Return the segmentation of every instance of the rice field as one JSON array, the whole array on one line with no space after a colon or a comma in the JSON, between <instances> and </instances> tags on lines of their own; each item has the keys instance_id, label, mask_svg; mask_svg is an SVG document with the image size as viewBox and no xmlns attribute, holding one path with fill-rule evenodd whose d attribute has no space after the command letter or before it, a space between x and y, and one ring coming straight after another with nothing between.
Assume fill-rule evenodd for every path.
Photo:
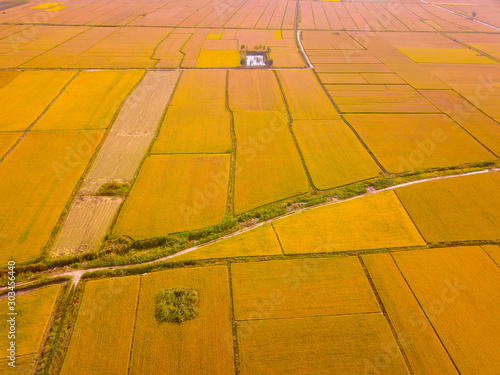
<instances>
[{"instance_id":1,"label":"rice field","mask_svg":"<svg viewBox=\"0 0 500 375\"><path fill-rule=\"evenodd\" d=\"M281 255L282 251L276 235L270 223L248 231L236 236L222 240L218 242L207 245L182 255L170 259L173 261L198 260L224 258L275 255Z\"/></svg>"},{"instance_id":2,"label":"rice field","mask_svg":"<svg viewBox=\"0 0 500 375\"><path fill-rule=\"evenodd\" d=\"M173 373L216 374L234 374L233 347L229 305L230 301L227 268L223 266L214 267L171 270L142 276L134 338L132 350L130 357L130 374L158 373L158 372ZM159 322L155 319L155 296L159 291L177 287L185 288L197 291L199 296L199 315L194 319L186 321L180 324Z\"/></svg>"},{"instance_id":3,"label":"rice field","mask_svg":"<svg viewBox=\"0 0 500 375\"><path fill-rule=\"evenodd\" d=\"M117 110L125 98L143 75L141 71L83 71L75 78L43 117L36 124L33 130L82 130L105 129L109 126Z\"/></svg>"},{"instance_id":4,"label":"rice field","mask_svg":"<svg viewBox=\"0 0 500 375\"><path fill-rule=\"evenodd\" d=\"M79 133L64 132L52 133L29 133L0 165L0 181L4 181L0 186L0 231L4 234L2 250L0 254L0 263L4 264L10 259L20 262L25 261L32 261L39 255L46 244L69 198L87 165L88 161L104 133L95 131Z\"/></svg>"},{"instance_id":5,"label":"rice field","mask_svg":"<svg viewBox=\"0 0 500 375\"><path fill-rule=\"evenodd\" d=\"M349 201L312 209L287 217L278 220L273 223L285 254L323 253L356 250L416 246L425 246L424 241L393 190L359 198Z\"/></svg>"},{"instance_id":6,"label":"rice field","mask_svg":"<svg viewBox=\"0 0 500 375\"><path fill-rule=\"evenodd\" d=\"M128 373L128 365L133 335L140 281L140 275L120 278L97 280L87 282L70 344L67 351L62 369L60 374L98 374L104 372L108 374L119 375Z\"/></svg>"},{"instance_id":7,"label":"rice field","mask_svg":"<svg viewBox=\"0 0 500 375\"><path fill-rule=\"evenodd\" d=\"M79 196L73 203L66 218L55 243L50 252L52 257L57 257L98 250L120 206L123 202L123 198L119 197L105 197Z\"/></svg>"},{"instance_id":8,"label":"rice field","mask_svg":"<svg viewBox=\"0 0 500 375\"><path fill-rule=\"evenodd\" d=\"M133 179L156 133L167 105L179 76L178 72L147 72L141 82L124 103L118 115L87 176L82 187L82 192L96 193L101 185L107 182L118 180L126 183Z\"/></svg>"},{"instance_id":9,"label":"rice field","mask_svg":"<svg viewBox=\"0 0 500 375\"><path fill-rule=\"evenodd\" d=\"M310 187L296 147L293 141L287 122L287 118L281 113L276 111L239 111L234 114L235 131L237 143L234 202L234 212L238 214L269 203L306 192Z\"/></svg>"},{"instance_id":10,"label":"rice field","mask_svg":"<svg viewBox=\"0 0 500 375\"><path fill-rule=\"evenodd\" d=\"M362 257L372 281L394 328L411 367L415 373L426 374L437 372L441 374L458 374L457 370L433 328L432 321L429 321L422 310L390 254L373 254L371 255L363 255Z\"/></svg>"},{"instance_id":11,"label":"rice field","mask_svg":"<svg viewBox=\"0 0 500 375\"><path fill-rule=\"evenodd\" d=\"M153 153L228 153L231 149L230 115L226 108L226 72L222 70L193 70L183 72L160 129L160 132L152 150Z\"/></svg>"},{"instance_id":12,"label":"rice field","mask_svg":"<svg viewBox=\"0 0 500 375\"><path fill-rule=\"evenodd\" d=\"M16 339L15 337L16 356L27 357L38 354L44 335L48 328L58 294L61 288L60 285L50 285L33 290L16 296L16 309L17 315L15 316L16 322L15 329ZM1 329L6 333L0 340L0 345L7 350L10 346L10 341L8 335L10 325L5 317L0 324ZM7 298L4 296L0 301L0 307L5 313L9 311Z\"/></svg>"},{"instance_id":13,"label":"rice field","mask_svg":"<svg viewBox=\"0 0 500 375\"><path fill-rule=\"evenodd\" d=\"M495 156L486 149L464 130L446 116L442 114L373 114L367 115L355 114L345 116L347 121L351 124L372 151L375 156L388 171L397 173L411 170L450 166L466 163L494 160Z\"/></svg>"},{"instance_id":14,"label":"rice field","mask_svg":"<svg viewBox=\"0 0 500 375\"><path fill-rule=\"evenodd\" d=\"M382 314L358 314L338 316L309 317L305 318L264 320L253 328L251 334L241 335L241 323L238 323L238 342L240 358L240 370L242 375L259 374L290 374L295 372L307 374L330 374L334 373L355 375L371 371L379 371L375 363L386 354L380 346L380 342L394 349L387 364L383 369L384 373L398 375L409 374L403 358L396 344L390 328Z\"/></svg>"},{"instance_id":15,"label":"rice field","mask_svg":"<svg viewBox=\"0 0 500 375\"><path fill-rule=\"evenodd\" d=\"M500 311L500 293L492 287L500 282L500 274L497 266L480 247L471 246L466 247L435 249L424 251L394 253L394 259L441 340L460 373L494 373L500 366L497 343L500 339L500 326L497 318Z\"/></svg>"},{"instance_id":16,"label":"rice field","mask_svg":"<svg viewBox=\"0 0 500 375\"><path fill-rule=\"evenodd\" d=\"M382 171L348 126L342 120L297 120L293 122L292 128L314 184L319 189L327 189L348 184L377 176Z\"/></svg>"},{"instance_id":17,"label":"rice field","mask_svg":"<svg viewBox=\"0 0 500 375\"><path fill-rule=\"evenodd\" d=\"M259 319L274 319L308 317L332 315L373 313L380 311L378 304L358 260L353 257L331 259L313 258L305 259L239 263L233 264L231 268L232 278L235 319L244 321ZM239 324L242 328L244 323Z\"/></svg>"},{"instance_id":18,"label":"rice field","mask_svg":"<svg viewBox=\"0 0 500 375\"><path fill-rule=\"evenodd\" d=\"M28 285L17 292L18 321L16 369L10 369L6 358L0 359L0 374L139 374L245 375L264 374L345 375L499 374L500 252L500 118L499 21L497 4L484 0L463 3L309 0L153 0L74 0L67 2L0 0L0 242L1 288L7 284L7 262L16 261L18 281ZM257 54L265 65L248 67L246 58ZM58 284L44 285L47 279L65 274ZM7 312L7 300L0 296L0 306ZM4 335L2 349L11 345ZM175 297L159 301L159 295ZM173 315L176 322L161 319Z\"/></svg>"},{"instance_id":19,"label":"rice field","mask_svg":"<svg viewBox=\"0 0 500 375\"><path fill-rule=\"evenodd\" d=\"M431 242L463 241L478 240L497 240L500 235L500 227L498 226L500 197L497 193L500 186L500 173L495 172L465 176L402 187L396 190L397 195L425 240Z\"/></svg>"},{"instance_id":20,"label":"rice field","mask_svg":"<svg viewBox=\"0 0 500 375\"><path fill-rule=\"evenodd\" d=\"M339 119L339 116L332 104L330 102L312 71L304 70L291 70L289 71L279 71L278 76L280 80L287 103L293 120L302 120Z\"/></svg>"},{"instance_id":21,"label":"rice field","mask_svg":"<svg viewBox=\"0 0 500 375\"><path fill-rule=\"evenodd\" d=\"M54 72L50 71L24 71L0 88L0 109L2 116L0 123L0 131L25 131L44 111L76 73L71 71Z\"/></svg>"},{"instance_id":22,"label":"rice field","mask_svg":"<svg viewBox=\"0 0 500 375\"><path fill-rule=\"evenodd\" d=\"M112 233L119 235L126 235L136 239L158 236L206 227L222 222L225 214L229 171L229 155L151 155L145 162L132 189L121 210L116 224Z\"/></svg>"}]
</instances>

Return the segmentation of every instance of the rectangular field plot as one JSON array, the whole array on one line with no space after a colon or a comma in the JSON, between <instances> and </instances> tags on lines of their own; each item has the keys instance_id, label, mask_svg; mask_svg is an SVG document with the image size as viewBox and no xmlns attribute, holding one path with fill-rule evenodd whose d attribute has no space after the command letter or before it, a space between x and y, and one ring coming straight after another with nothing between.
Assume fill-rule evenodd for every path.
<instances>
[{"instance_id":1,"label":"rectangular field plot","mask_svg":"<svg viewBox=\"0 0 500 375\"><path fill-rule=\"evenodd\" d=\"M450 166L465 163L494 160L494 156L464 130L443 114L374 114L356 115L346 115L346 119L355 129L380 162L388 171L397 173L411 170Z\"/></svg>"},{"instance_id":2,"label":"rectangular field plot","mask_svg":"<svg viewBox=\"0 0 500 375\"><path fill-rule=\"evenodd\" d=\"M16 321L16 356L20 356L38 353L44 334L48 326L60 288L60 284L43 287L21 294L16 297L16 310L17 314ZM10 327L6 317L0 324L2 331L6 333L1 339L0 342L5 349L9 348L10 341L7 334ZM0 307L2 311L8 312L8 300L5 294L0 301Z\"/></svg>"},{"instance_id":3,"label":"rectangular field plot","mask_svg":"<svg viewBox=\"0 0 500 375\"><path fill-rule=\"evenodd\" d=\"M225 375L234 374L232 327L230 317L230 298L227 268L223 266L216 267L173 270L148 274L142 277L134 339L129 374L197 374L202 375L216 374ZM173 288L183 288L197 291L199 298L199 315L193 319L181 323L159 322L155 319L155 297L158 292Z\"/></svg>"},{"instance_id":4,"label":"rectangular field plot","mask_svg":"<svg viewBox=\"0 0 500 375\"><path fill-rule=\"evenodd\" d=\"M427 242L465 241L474 240L494 240L500 238L500 212L498 208L500 204L500 173L492 172L444 179L411 185L396 189L397 194L418 229Z\"/></svg>"},{"instance_id":5,"label":"rectangular field plot","mask_svg":"<svg viewBox=\"0 0 500 375\"><path fill-rule=\"evenodd\" d=\"M363 146L349 127L341 120L297 120L293 122L292 128L316 188L321 189L327 189L374 177L378 175L381 171L377 164Z\"/></svg>"},{"instance_id":6,"label":"rectangular field plot","mask_svg":"<svg viewBox=\"0 0 500 375\"><path fill-rule=\"evenodd\" d=\"M272 71L262 70L252 70L231 70L229 74L229 84L228 88L229 102L230 109L234 111L254 110L267 111L274 111L286 112L285 106L283 100L278 83L275 76Z\"/></svg>"},{"instance_id":7,"label":"rectangular field plot","mask_svg":"<svg viewBox=\"0 0 500 375\"><path fill-rule=\"evenodd\" d=\"M223 153L231 151L230 115L226 108L226 72L219 70L199 70L197 71L184 71L171 101L160 129L160 133L153 147L152 153Z\"/></svg>"},{"instance_id":8,"label":"rectangular field plot","mask_svg":"<svg viewBox=\"0 0 500 375\"><path fill-rule=\"evenodd\" d=\"M388 324L383 315L377 314L313 317L289 319L274 319L261 321L253 326L250 331L245 330L243 323L238 323L238 340L240 364L241 375L267 374L286 375L292 374L321 375L341 374L345 375L374 374L408 375L409 373ZM392 348L391 358L380 346L386 345ZM377 364L381 364L383 368L378 369Z\"/></svg>"},{"instance_id":9,"label":"rectangular field plot","mask_svg":"<svg viewBox=\"0 0 500 375\"><path fill-rule=\"evenodd\" d=\"M240 55L239 51L235 50L221 50L201 49L196 63L196 67L201 68L229 67L240 67Z\"/></svg>"},{"instance_id":10,"label":"rectangular field plot","mask_svg":"<svg viewBox=\"0 0 500 375\"><path fill-rule=\"evenodd\" d=\"M71 207L59 234L56 242L50 252L52 256L62 256L97 250L101 244L119 208L123 201L123 197L87 196L78 196L73 203Z\"/></svg>"},{"instance_id":11,"label":"rectangular field plot","mask_svg":"<svg viewBox=\"0 0 500 375\"><path fill-rule=\"evenodd\" d=\"M479 55L476 51L466 48L397 48L400 51L417 63L451 63L474 64L495 64L495 61L485 56Z\"/></svg>"},{"instance_id":12,"label":"rectangular field plot","mask_svg":"<svg viewBox=\"0 0 500 375\"><path fill-rule=\"evenodd\" d=\"M75 74L77 72L65 71L52 72L46 71L25 71L4 86L0 88L0 111L2 114L0 121L0 131L22 131L29 127L42 113L46 108L57 96L64 87Z\"/></svg>"},{"instance_id":13,"label":"rectangular field plot","mask_svg":"<svg viewBox=\"0 0 500 375\"><path fill-rule=\"evenodd\" d=\"M285 71L280 71L278 74L293 120L306 119L340 119L338 114L326 95L313 72L308 70L289 70Z\"/></svg>"},{"instance_id":14,"label":"rectangular field plot","mask_svg":"<svg viewBox=\"0 0 500 375\"><path fill-rule=\"evenodd\" d=\"M496 374L500 366L500 350L498 346L500 339L500 292L497 287L500 283L500 272L497 266L479 246L454 248L432 249L419 251L393 253L393 257L399 268L455 364L460 374Z\"/></svg>"},{"instance_id":15,"label":"rectangular field plot","mask_svg":"<svg viewBox=\"0 0 500 375\"><path fill-rule=\"evenodd\" d=\"M426 245L394 192L388 191L353 199L349 201L308 210L273 222L281 244L285 253L315 253L412 246L421 246Z\"/></svg>"},{"instance_id":16,"label":"rectangular field plot","mask_svg":"<svg viewBox=\"0 0 500 375\"><path fill-rule=\"evenodd\" d=\"M0 254L0 263L5 263L11 258L19 262L32 259L39 255L47 241L80 177L84 171L91 156L102 136L103 132L87 132L83 133L29 133L0 165L0 197L0 233L5 234L0 240L2 244L2 250Z\"/></svg>"},{"instance_id":17,"label":"rectangular field plot","mask_svg":"<svg viewBox=\"0 0 500 375\"><path fill-rule=\"evenodd\" d=\"M256 256L278 255L282 254L281 248L271 224L267 223L262 226L226 239L199 248L195 250L171 259L173 261L195 260L239 257Z\"/></svg>"},{"instance_id":18,"label":"rectangular field plot","mask_svg":"<svg viewBox=\"0 0 500 375\"><path fill-rule=\"evenodd\" d=\"M100 373L114 375L124 375L128 374L129 359L131 350L140 280L140 276L130 276L86 282L85 290L74 329L64 362L61 374L66 375L79 374L83 375Z\"/></svg>"},{"instance_id":19,"label":"rectangular field plot","mask_svg":"<svg viewBox=\"0 0 500 375\"><path fill-rule=\"evenodd\" d=\"M312 258L292 260L281 260L239 263L232 264L232 278L235 320L245 320L287 318L378 312L380 309L366 277L356 256L346 258Z\"/></svg>"},{"instance_id":20,"label":"rectangular field plot","mask_svg":"<svg viewBox=\"0 0 500 375\"><path fill-rule=\"evenodd\" d=\"M143 75L142 71L83 71L76 77L47 112L34 127L33 130L58 130L81 129L104 129L108 127L116 112L122 102Z\"/></svg>"},{"instance_id":21,"label":"rectangular field plot","mask_svg":"<svg viewBox=\"0 0 500 375\"><path fill-rule=\"evenodd\" d=\"M383 304L411 367L415 374L430 374L434 373L445 374L458 374L457 370L433 329L432 325L427 319L393 260L390 254L362 255L362 257L372 281Z\"/></svg>"},{"instance_id":22,"label":"rectangular field plot","mask_svg":"<svg viewBox=\"0 0 500 375\"><path fill-rule=\"evenodd\" d=\"M166 235L170 233L179 232L201 228L217 224L223 220L225 214L228 184L230 155L152 155L145 162L121 211L114 229L115 234L130 236L135 239Z\"/></svg>"},{"instance_id":23,"label":"rectangular field plot","mask_svg":"<svg viewBox=\"0 0 500 375\"><path fill-rule=\"evenodd\" d=\"M352 90L348 90L338 91L336 85L328 85L327 90L341 112L348 113L405 113L409 112L428 113L435 113L440 111L418 92L410 86L401 84L393 85L386 85L384 90L375 90L375 85L368 84L363 87L362 85Z\"/></svg>"},{"instance_id":24,"label":"rectangular field plot","mask_svg":"<svg viewBox=\"0 0 500 375\"><path fill-rule=\"evenodd\" d=\"M306 175L287 123L288 118L278 111L239 111L234 114L235 128L237 143L234 210L236 214L279 200L306 192L309 187Z\"/></svg>"}]
</instances>

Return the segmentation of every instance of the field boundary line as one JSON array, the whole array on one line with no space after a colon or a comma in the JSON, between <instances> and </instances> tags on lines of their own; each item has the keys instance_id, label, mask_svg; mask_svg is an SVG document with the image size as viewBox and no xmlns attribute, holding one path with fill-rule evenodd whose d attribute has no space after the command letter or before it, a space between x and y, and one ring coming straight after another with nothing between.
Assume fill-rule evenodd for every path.
<instances>
[{"instance_id":1,"label":"field boundary line","mask_svg":"<svg viewBox=\"0 0 500 375\"><path fill-rule=\"evenodd\" d=\"M311 175L306 164L305 159L292 127L294 120L290 111L289 105L281 82L278 73L274 70L273 73L277 82L284 105L287 113L288 119L287 126L293 140L295 147L298 152L300 159L308 180L310 186L310 190L314 191L319 190L315 186Z\"/></svg>"},{"instance_id":2,"label":"field boundary line","mask_svg":"<svg viewBox=\"0 0 500 375\"><path fill-rule=\"evenodd\" d=\"M395 189L394 191L394 194L404 210L408 217L411 221L417 231L421 237L424 242L428 244L429 242L425 238L418 227L417 226L401 199L397 193Z\"/></svg>"},{"instance_id":3,"label":"field boundary line","mask_svg":"<svg viewBox=\"0 0 500 375\"><path fill-rule=\"evenodd\" d=\"M439 5L425 1L426 0L419 0L424 3L441 9L459 16L473 21L495 29L495 30L500 31L500 28L482 21L478 20L477 19L468 17L462 14L448 9Z\"/></svg>"},{"instance_id":4,"label":"field boundary line","mask_svg":"<svg viewBox=\"0 0 500 375\"><path fill-rule=\"evenodd\" d=\"M239 350L237 330L237 320L235 319L234 295L232 276L232 271L231 262L226 261L227 272L228 278L228 282L230 302L230 312L232 332L233 348L233 355L235 375L240 375L239 365L240 367L239 356Z\"/></svg>"},{"instance_id":5,"label":"field boundary line","mask_svg":"<svg viewBox=\"0 0 500 375\"><path fill-rule=\"evenodd\" d=\"M234 217L235 186L236 178L236 164L237 142L235 131L234 112L230 109L229 92L229 79L230 74L229 70L226 70L225 95L225 110L229 113L230 117L230 121L231 149L230 166L228 180L228 187L226 203L226 215L229 217Z\"/></svg>"},{"instance_id":6,"label":"field boundary line","mask_svg":"<svg viewBox=\"0 0 500 375\"><path fill-rule=\"evenodd\" d=\"M312 70L318 82L327 98L333 106L337 113L341 119L349 128L354 134L358 140L365 149L367 151L374 161L384 174L388 174L387 170L385 169L375 156L374 154L368 146L362 139L358 133L350 123L346 119L343 114L340 110L335 102L328 92L328 91L322 82L318 74L315 70Z\"/></svg>"},{"instance_id":7,"label":"field boundary line","mask_svg":"<svg viewBox=\"0 0 500 375\"><path fill-rule=\"evenodd\" d=\"M0 163L4 161L7 156L11 153L24 138L48 111L57 100L65 91L69 86L76 78L80 74L81 70L75 70L75 73L63 87L55 97L45 108L39 116L33 121L29 127L25 129L23 133L18 139L7 151L4 155L0 157Z\"/></svg>"},{"instance_id":8,"label":"field boundary line","mask_svg":"<svg viewBox=\"0 0 500 375\"><path fill-rule=\"evenodd\" d=\"M143 275L139 275L139 285L137 295L137 301L135 309L134 324L132 337L131 341L130 352L128 362L127 374L130 374L132 355L133 351L133 347L136 329L138 312L141 288L142 285Z\"/></svg>"},{"instance_id":9,"label":"field boundary line","mask_svg":"<svg viewBox=\"0 0 500 375\"><path fill-rule=\"evenodd\" d=\"M394 258L392 254L390 254L390 256L405 282L411 292L413 297L419 306L421 310L423 315L424 315L435 334L442 346L445 351L448 355L455 368L456 369L458 374L462 374L461 373L454 360L450 354L447 348L444 344L442 340L432 322L429 318L422 305L419 299L418 299L403 273Z\"/></svg>"},{"instance_id":10,"label":"field boundary line","mask_svg":"<svg viewBox=\"0 0 500 375\"><path fill-rule=\"evenodd\" d=\"M409 360L395 329L387 311L370 274L361 256L359 254L357 257L365 275L365 276L380 307L381 308L382 314L385 318L389 326L391 331L400 351L405 363L408 370L411 375L415 374L410 364Z\"/></svg>"},{"instance_id":11,"label":"field boundary line","mask_svg":"<svg viewBox=\"0 0 500 375\"><path fill-rule=\"evenodd\" d=\"M283 317L275 317L256 319L245 319L237 320L237 322L247 322L258 321L277 320L300 319L316 318L331 317L341 317L345 316L364 315L378 315L380 314L384 315L384 312L380 311L375 311L371 312L364 312L344 313L336 314L314 315L301 316Z\"/></svg>"},{"instance_id":12,"label":"field boundary line","mask_svg":"<svg viewBox=\"0 0 500 375\"><path fill-rule=\"evenodd\" d=\"M275 234L281 250L282 254L283 255L287 255L284 252L284 250L279 237L278 233L277 233L275 228L272 222L270 224L273 230L273 231Z\"/></svg>"}]
</instances>

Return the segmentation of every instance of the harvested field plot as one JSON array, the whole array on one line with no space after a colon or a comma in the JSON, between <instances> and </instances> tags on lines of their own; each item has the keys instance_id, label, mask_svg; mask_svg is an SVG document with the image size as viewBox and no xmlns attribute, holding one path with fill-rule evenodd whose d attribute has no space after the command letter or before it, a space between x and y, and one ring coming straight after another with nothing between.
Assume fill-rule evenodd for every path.
<instances>
[{"instance_id":1,"label":"harvested field plot","mask_svg":"<svg viewBox=\"0 0 500 375\"><path fill-rule=\"evenodd\" d=\"M287 124L287 119L282 113L275 111L239 111L234 114L235 128L237 142L234 210L236 214L279 200L306 192L309 187L306 175L301 162L300 157Z\"/></svg>"},{"instance_id":2,"label":"harvested field plot","mask_svg":"<svg viewBox=\"0 0 500 375\"><path fill-rule=\"evenodd\" d=\"M128 374L128 367L135 321L136 311L140 280L140 276L132 276L86 282L85 290L74 329L61 373L69 375L78 374L83 375L101 373L116 375Z\"/></svg>"},{"instance_id":3,"label":"harvested field plot","mask_svg":"<svg viewBox=\"0 0 500 375\"><path fill-rule=\"evenodd\" d=\"M121 211L113 233L121 235L128 235L135 239L166 235L170 233L179 232L201 228L217 224L223 220L225 214L229 171L230 155L152 155L146 160L134 185Z\"/></svg>"},{"instance_id":4,"label":"harvested field plot","mask_svg":"<svg viewBox=\"0 0 500 375\"><path fill-rule=\"evenodd\" d=\"M11 257L18 262L31 260L40 254L60 216L71 194L87 165L89 159L102 136L102 132L86 132L84 133L34 133L28 134L0 165L0 197L0 233L4 233L2 251L0 255L0 263L6 263Z\"/></svg>"},{"instance_id":5,"label":"harvested field plot","mask_svg":"<svg viewBox=\"0 0 500 375\"><path fill-rule=\"evenodd\" d=\"M142 71L83 71L75 78L48 111L33 128L33 130L43 130L104 129L108 127L116 112L122 102L143 75Z\"/></svg>"},{"instance_id":6,"label":"harvested field plot","mask_svg":"<svg viewBox=\"0 0 500 375\"><path fill-rule=\"evenodd\" d=\"M306 119L339 119L339 116L332 104L331 104L312 71L306 70L291 70L287 71L280 71L278 74L293 120Z\"/></svg>"},{"instance_id":7,"label":"harvested field plot","mask_svg":"<svg viewBox=\"0 0 500 375\"><path fill-rule=\"evenodd\" d=\"M354 257L328 259L324 258L314 258L291 260L280 260L249 263L236 263L232 265L232 279L235 316L235 320L247 320L284 318L378 312L380 309L358 259Z\"/></svg>"},{"instance_id":8,"label":"harvested field plot","mask_svg":"<svg viewBox=\"0 0 500 375\"><path fill-rule=\"evenodd\" d=\"M4 86L0 88L0 111L2 114L0 121L0 131L23 131L29 127L42 113L47 107L57 96L64 87L75 74L77 72L63 71L59 72L37 71L24 71Z\"/></svg>"},{"instance_id":9,"label":"harvested field plot","mask_svg":"<svg viewBox=\"0 0 500 375\"><path fill-rule=\"evenodd\" d=\"M231 151L230 115L226 108L226 72L221 70L199 70L197 71L184 71L182 75L175 93L169 106L158 137L153 147L152 153L223 153Z\"/></svg>"},{"instance_id":10,"label":"harvested field plot","mask_svg":"<svg viewBox=\"0 0 500 375\"><path fill-rule=\"evenodd\" d=\"M342 120L298 120L293 122L292 128L296 137L314 184L319 189L328 189L377 176L381 171L373 159L364 148L352 131Z\"/></svg>"},{"instance_id":11,"label":"harvested field plot","mask_svg":"<svg viewBox=\"0 0 500 375\"><path fill-rule=\"evenodd\" d=\"M494 156L465 131L443 114L375 114L355 115L346 115L346 119L355 129L380 162L388 171L397 173L410 170L449 166L465 163L494 160Z\"/></svg>"},{"instance_id":12,"label":"harvested field plot","mask_svg":"<svg viewBox=\"0 0 500 375\"><path fill-rule=\"evenodd\" d=\"M5 155L7 151L11 148L23 133L21 132L0 132L0 158Z\"/></svg>"},{"instance_id":13,"label":"harvested field plot","mask_svg":"<svg viewBox=\"0 0 500 375\"><path fill-rule=\"evenodd\" d=\"M44 335L49 323L60 288L60 285L53 285L40 288L21 294L16 297L16 310L17 314L16 319L16 356L23 356L31 354L38 354L39 349ZM10 346L10 341L7 334L10 327L6 317L0 324L1 329L6 333L0 340L1 345L7 350ZM9 312L6 295L0 301L0 309L5 312ZM15 373L15 371L9 373Z\"/></svg>"},{"instance_id":14,"label":"harvested field plot","mask_svg":"<svg viewBox=\"0 0 500 375\"><path fill-rule=\"evenodd\" d=\"M432 325L427 319L393 260L390 254L378 254L376 255L363 255L362 257L381 300L383 304L412 369L417 374L430 374L434 373L445 374L458 374L454 365L433 329Z\"/></svg>"},{"instance_id":15,"label":"harvested field plot","mask_svg":"<svg viewBox=\"0 0 500 375\"><path fill-rule=\"evenodd\" d=\"M255 111L277 111L285 113L286 110L280 90L279 86L272 71L262 70L249 70L231 70L229 74L229 85L228 89L229 99L229 106L232 111L244 111L248 110Z\"/></svg>"},{"instance_id":16,"label":"harvested field plot","mask_svg":"<svg viewBox=\"0 0 500 375\"><path fill-rule=\"evenodd\" d=\"M129 374L153 374L157 373L180 374L219 374L224 375L234 374L233 345L230 316L230 299L227 268L222 266L215 267L174 270L149 274L142 277L141 287L134 339ZM197 291L199 296L199 315L195 318L179 324L174 323L158 322L155 318L155 296L159 291L179 287Z\"/></svg>"},{"instance_id":17,"label":"harvested field plot","mask_svg":"<svg viewBox=\"0 0 500 375\"><path fill-rule=\"evenodd\" d=\"M240 370L242 375L264 374L291 374L295 373L315 375L338 374L357 375L374 370L378 371L375 362L385 352L380 348L381 343L395 349L394 355L383 370L384 374L402 375L409 374L401 354L398 349L390 328L382 314L359 314L342 316L263 320L261 324L255 326L250 334L243 335L241 329L242 323L238 323L238 341L241 366Z\"/></svg>"},{"instance_id":18,"label":"harvested field plot","mask_svg":"<svg viewBox=\"0 0 500 375\"><path fill-rule=\"evenodd\" d=\"M115 180L126 182L132 180L154 137L179 75L179 72L155 72L151 71L146 74L141 82L126 100L111 130L82 186L82 192L95 194L102 184Z\"/></svg>"},{"instance_id":19,"label":"harvested field plot","mask_svg":"<svg viewBox=\"0 0 500 375\"><path fill-rule=\"evenodd\" d=\"M105 197L81 196L76 198L62 227L61 232L58 236L57 241L51 250L51 255L56 257L97 250L100 245L116 214L123 200L121 197Z\"/></svg>"},{"instance_id":20,"label":"harvested field plot","mask_svg":"<svg viewBox=\"0 0 500 375\"><path fill-rule=\"evenodd\" d=\"M314 253L411 246L421 246L426 245L393 191L388 191L375 194L340 203L312 209L278 220L273 223L284 251L289 254L298 253Z\"/></svg>"},{"instance_id":21,"label":"harvested field plot","mask_svg":"<svg viewBox=\"0 0 500 375\"><path fill-rule=\"evenodd\" d=\"M500 352L497 344L500 340L500 323L498 319L500 312L500 291L494 287L500 285L500 273L498 267L479 246L456 248L432 249L423 251L403 252L394 253L394 259L433 326L461 374L494 374L500 367Z\"/></svg>"},{"instance_id":22,"label":"harvested field plot","mask_svg":"<svg viewBox=\"0 0 500 375\"><path fill-rule=\"evenodd\" d=\"M396 193L424 238L429 242L463 241L476 240L494 240L500 238L500 212L498 208L500 204L500 173L494 172L459 177L416 184L396 189Z\"/></svg>"},{"instance_id":23,"label":"harvested field plot","mask_svg":"<svg viewBox=\"0 0 500 375\"><path fill-rule=\"evenodd\" d=\"M198 249L171 259L173 261L196 260L218 258L224 258L252 256L281 255L282 253L281 248L271 224L266 224L257 228L229 238L202 247Z\"/></svg>"}]
</instances>

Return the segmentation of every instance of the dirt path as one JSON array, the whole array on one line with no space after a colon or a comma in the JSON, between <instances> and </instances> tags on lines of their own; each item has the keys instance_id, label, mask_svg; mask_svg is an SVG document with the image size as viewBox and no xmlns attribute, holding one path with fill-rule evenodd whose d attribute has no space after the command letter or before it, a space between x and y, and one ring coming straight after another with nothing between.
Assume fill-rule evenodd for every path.
<instances>
[{"instance_id":1,"label":"dirt path","mask_svg":"<svg viewBox=\"0 0 500 375\"><path fill-rule=\"evenodd\" d=\"M101 267L91 268L83 270L72 270L64 272L55 271L51 276L51 278L62 276L67 276L72 277L72 285L77 285L85 273L93 272L99 270L112 270L121 268L123 269L133 267L140 265L156 263L175 258L181 255L189 253L203 247L238 235L261 226L301 212L324 206L336 204L362 198L368 195L376 194L406 186L437 180L454 178L471 175L486 173L500 172L500 168L493 168L478 171L455 175L447 176L442 176L413 181L377 190L353 197L341 200L331 201L293 211L271 219L239 230L204 244L191 247L170 255L150 261L142 263L119 266ZM29 282L17 284L24 285L29 284ZM0 290L7 288L1 287Z\"/></svg>"}]
</instances>

